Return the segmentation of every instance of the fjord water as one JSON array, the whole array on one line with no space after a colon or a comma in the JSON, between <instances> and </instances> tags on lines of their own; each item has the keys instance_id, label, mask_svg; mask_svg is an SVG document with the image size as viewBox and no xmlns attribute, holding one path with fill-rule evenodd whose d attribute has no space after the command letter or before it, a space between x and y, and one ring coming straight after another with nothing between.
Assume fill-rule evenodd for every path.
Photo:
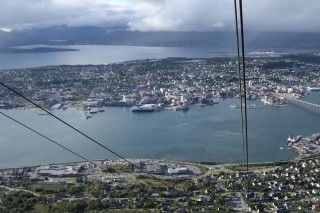
<instances>
[{"instance_id":1,"label":"fjord water","mask_svg":"<svg viewBox=\"0 0 320 213\"><path fill-rule=\"evenodd\" d=\"M23 48L45 47L62 48L67 48L79 50L79 51L46 52L42 53L0 53L0 69L21 68L54 65L66 65L105 64L134 60L173 57L201 57L216 56L223 53L232 52L233 50L222 48L218 49L214 48L194 48L172 47L156 47L134 46L108 45L64 45L60 46L56 45L55 46L39 45L34 46L27 46Z\"/></svg>"},{"instance_id":2,"label":"fjord water","mask_svg":"<svg viewBox=\"0 0 320 213\"><path fill-rule=\"evenodd\" d=\"M132 113L129 107L107 107L105 112L94 115L92 119L86 120L82 111L70 108L66 110L55 110L55 114L113 150L125 157L144 158L152 158L176 160L195 161L242 162L242 148L240 110L228 107L233 104L239 104L239 99L227 99L221 101L218 105L193 108L186 112L165 111L150 113ZM218 54L228 54L229 50L215 50L211 48L142 47L141 47L80 45L76 46L61 46L69 48L81 49L81 51L42 53L0 54L0 68L34 67L48 65L73 64L100 64L148 58L183 57L199 57L214 56ZM270 161L293 158L298 155L287 149L280 150L280 146L286 148L286 140L289 134L301 134L306 136L319 131L320 115L309 112L289 104L288 107L268 107L261 109L249 110L249 162ZM16 124L0 115L0 168L4 167L77 160L82 160L77 157ZM105 158L114 158L114 156L73 131L52 118L48 116L40 116L33 111L20 109L1 110L58 142L90 159ZM305 100L320 104L320 92L312 92ZM260 101L255 101L257 107L261 106Z\"/></svg>"},{"instance_id":3,"label":"fjord water","mask_svg":"<svg viewBox=\"0 0 320 213\"><path fill-rule=\"evenodd\" d=\"M70 108L66 110L55 110L53 113L121 155L130 158L151 158L190 161L242 162L242 149L240 109L228 107L232 104L239 104L239 99L226 99L214 106L195 107L185 112L164 111L149 113L132 113L129 107L106 107L105 112L96 114L92 118L87 120L82 111ZM292 105L285 107L266 107L262 109L248 109L249 119L249 162L256 162L282 160L295 158L298 154L286 149L286 140L289 134L301 134L305 136L319 131L320 116ZM0 167L4 167L66 161L81 160L77 157L7 119L2 116L0 120L1 129L0 142L1 146L0 153ZM40 116L33 111L25 109L15 109L13 110L1 110L4 112L69 148L90 159L116 158L112 154L89 141L49 116ZM312 92L306 99L320 104L320 92ZM259 101L254 101L258 108L263 104Z\"/></svg>"},{"instance_id":4,"label":"fjord water","mask_svg":"<svg viewBox=\"0 0 320 213\"><path fill-rule=\"evenodd\" d=\"M0 69L21 68L54 65L69 65L104 64L122 62L130 60L151 59L155 58L157 59L171 57L187 57L191 58L198 57L233 56L235 56L236 49L234 48L192 47L160 47L138 46L105 45L104 45L36 45L32 46L25 46L20 48L28 49L38 47L47 47L58 48L75 49L80 51L45 52L35 53L0 53ZM280 47L277 49L271 48L269 50L252 48L246 51L282 51L291 53L302 52L313 52L318 50L312 49L295 49Z\"/></svg>"}]
</instances>

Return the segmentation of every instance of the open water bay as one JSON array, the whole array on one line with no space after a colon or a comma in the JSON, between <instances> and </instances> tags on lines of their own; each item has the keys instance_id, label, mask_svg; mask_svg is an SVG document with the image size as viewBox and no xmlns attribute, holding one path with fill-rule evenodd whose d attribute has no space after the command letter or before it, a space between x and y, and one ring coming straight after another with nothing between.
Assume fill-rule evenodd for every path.
<instances>
[{"instance_id":1,"label":"open water bay","mask_svg":"<svg viewBox=\"0 0 320 213\"><path fill-rule=\"evenodd\" d=\"M43 45L36 45L32 46L26 46L22 48L46 47L61 48L71 48L79 51L46 52L40 53L0 53L0 69L21 68L42 66L55 65L75 65L98 64L105 64L121 62L132 60L149 59L155 58L157 59L171 57L187 57L191 58L196 57L209 57L235 54L229 52L233 52L236 50L224 48L216 49L218 48L195 48L173 47L159 47L137 46L106 45L49 45L51 46Z\"/></svg>"},{"instance_id":2,"label":"open water bay","mask_svg":"<svg viewBox=\"0 0 320 213\"><path fill-rule=\"evenodd\" d=\"M94 115L92 119L87 120L82 112L72 108L53 111L56 115L123 156L130 158L150 158L191 161L242 162L242 149L240 109L229 108L231 104L239 104L239 99L227 99L221 101L218 105L193 108L186 112L165 111L149 113L132 113L130 107L107 107L105 112ZM102 64L149 58L182 57L202 57L222 55L228 55L234 50L207 48L146 47L103 45L73 45L69 46L57 46L77 49L81 51L41 53L24 53L18 54L0 53L0 68L4 69L9 68L34 67L47 65L76 64ZM287 149L280 150L280 146L286 148L286 142L288 135L293 134L309 135L319 131L320 115L309 112L292 105L285 107L267 107L260 110L255 109L249 110L249 162L255 162L270 161L293 158L298 155ZM6 167L45 163L82 160L72 154L36 135L4 117L0 115L0 168ZM2 111L69 148L90 159L105 158L114 158L114 156L49 116L41 116L30 110L15 109ZM320 104L320 92L314 92L305 98L308 101ZM262 105L260 101L254 101L258 108Z\"/></svg>"},{"instance_id":3,"label":"open water bay","mask_svg":"<svg viewBox=\"0 0 320 213\"><path fill-rule=\"evenodd\" d=\"M79 50L79 51L46 52L30 53L0 53L0 69L21 68L55 65L74 65L97 64L105 64L121 62L132 60L149 59L155 58L158 59L170 57L186 57L190 58L203 57L235 56L236 48L225 48L203 47L199 48L193 47L160 47L138 46L106 45L33 45L31 46L23 46L22 49L30 49L38 47L65 48ZM283 51L288 53L307 52L314 52L314 49L296 49L280 48L278 49L268 49L267 51ZM265 49L250 49L247 51L266 51Z\"/></svg>"},{"instance_id":4,"label":"open water bay","mask_svg":"<svg viewBox=\"0 0 320 213\"><path fill-rule=\"evenodd\" d=\"M96 114L92 118L87 120L82 111L71 108L64 110L55 110L54 114L58 116L121 155L130 158L149 158L192 161L242 162L242 150L240 109L231 108L230 104L239 104L239 99L227 99L214 106L195 107L186 112L178 111L179 112L165 110L151 113L132 113L130 107L106 107L105 112ZM305 136L319 131L320 116L292 105L285 107L266 107L262 109L249 109L249 162L271 161L285 159L291 159L297 156L294 152L286 149L286 140L289 134L301 134ZM4 167L66 161L81 160L77 157L16 124L1 115L0 123L1 127L0 140L1 147L0 152L0 167ZM114 156L49 116L41 116L30 110L24 109L2 110L2 111L35 129L65 146L90 159L107 158L116 158ZM320 104L320 92L312 92L305 100ZM259 101L254 101L258 108L263 104ZM280 147L284 147L283 151Z\"/></svg>"}]
</instances>

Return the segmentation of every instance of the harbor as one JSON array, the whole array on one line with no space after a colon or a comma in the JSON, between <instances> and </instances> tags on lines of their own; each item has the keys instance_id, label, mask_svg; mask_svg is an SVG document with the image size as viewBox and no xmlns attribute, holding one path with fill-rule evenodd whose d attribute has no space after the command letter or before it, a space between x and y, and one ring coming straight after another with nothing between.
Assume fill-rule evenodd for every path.
<instances>
[{"instance_id":1,"label":"harbor","mask_svg":"<svg viewBox=\"0 0 320 213\"><path fill-rule=\"evenodd\" d=\"M315 133L310 136L308 136L302 137L302 135L294 136L290 135L287 140L288 144L288 149L292 150L298 153L300 157L308 157L314 154L319 154L320 152L320 133Z\"/></svg>"},{"instance_id":2,"label":"harbor","mask_svg":"<svg viewBox=\"0 0 320 213\"><path fill-rule=\"evenodd\" d=\"M242 162L241 122L239 85L238 85L235 58L225 58L181 58L149 59L123 62L115 64L67 66L55 66L42 68L3 70L0 75L7 82L23 90L26 97L32 97L34 101L49 109L56 106L52 113L114 150L128 157L139 158L152 158L188 161ZM319 131L319 115L306 107L302 108L276 97L277 95L290 94L310 103L319 104L318 79L319 65L305 62L303 56L295 56L293 68L281 69L273 66L273 55L248 58L247 104L248 109L248 136L251 162L259 162L292 159L298 154L287 149L279 149L287 146L286 139L290 134L310 135ZM23 129L15 130L19 127L3 118L0 123L3 128L3 133L0 138L4 150L10 150L10 154L0 150L0 163L17 165L27 163L66 161L74 159L53 145L44 144L43 140ZM23 109L29 109L26 102L3 89L4 98L1 102L3 111L60 142L67 147L74 149L92 159L112 157L112 154L103 151L49 116L41 116L16 107L24 105ZM275 60L286 63L287 57L280 55ZM33 85L33 82L47 82L49 83ZM307 76L301 80L301 75ZM99 109L106 110L101 113ZM12 159L9 163L6 159ZM269 103L264 104L263 100ZM299 65L303 64L303 69Z\"/></svg>"},{"instance_id":3,"label":"harbor","mask_svg":"<svg viewBox=\"0 0 320 213\"><path fill-rule=\"evenodd\" d=\"M86 119L82 108L76 109L77 105L71 105L66 109L53 110L53 113L105 145L116 150L126 157L141 158L151 158L192 161L200 161L207 160L217 162L241 162L242 151L240 110L233 109L229 106L239 104L239 99L223 99L218 104L192 107L185 111L163 110L159 112L145 113L133 113L130 106L126 107L102 107L105 111L101 113L91 114L92 118ZM286 107L266 107L261 110L249 110L249 126L250 162L256 162L293 159L299 155L286 149L288 135L293 134L310 135L318 131L319 116L290 104ZM0 151L1 166L58 162L63 161L78 160L73 156L66 153L54 145L48 144L38 137L22 128L17 131L12 131L18 128L14 123L6 119L1 119L0 123L2 127L3 133L0 139L1 145L11 152ZM77 151L90 159L105 158L112 158L113 155L90 143L70 129L59 123L49 116L39 116L31 111L21 108L4 111L9 115L15 117L19 116L22 123L29 124L40 132L51 137L58 142ZM258 100L249 102L249 104L256 104L256 108L263 107L263 103ZM309 98L316 101L319 93L312 93ZM29 146L20 146L25 143ZM279 147L285 147L280 151ZM5 159L13 159L9 162Z\"/></svg>"}]
</instances>

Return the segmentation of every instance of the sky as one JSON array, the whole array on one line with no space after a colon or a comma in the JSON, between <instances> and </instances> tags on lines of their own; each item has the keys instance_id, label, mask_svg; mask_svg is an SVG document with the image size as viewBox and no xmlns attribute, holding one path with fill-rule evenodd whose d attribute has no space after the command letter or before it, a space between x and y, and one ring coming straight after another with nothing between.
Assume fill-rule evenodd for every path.
<instances>
[{"instance_id":1,"label":"sky","mask_svg":"<svg viewBox=\"0 0 320 213\"><path fill-rule=\"evenodd\" d=\"M0 29L4 30L33 28L57 26L63 25L72 27L79 26L125 26L128 30L147 31L223 31L234 30L234 0L0 0ZM243 0L244 20L245 29L257 31L289 31L320 32L320 0Z\"/></svg>"}]
</instances>

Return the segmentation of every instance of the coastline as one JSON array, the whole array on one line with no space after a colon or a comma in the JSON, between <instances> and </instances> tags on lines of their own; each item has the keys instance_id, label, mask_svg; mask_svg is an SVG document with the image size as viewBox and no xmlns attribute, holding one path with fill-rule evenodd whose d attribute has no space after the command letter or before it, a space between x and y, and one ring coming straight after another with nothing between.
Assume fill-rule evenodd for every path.
<instances>
[{"instance_id":1,"label":"coastline","mask_svg":"<svg viewBox=\"0 0 320 213\"><path fill-rule=\"evenodd\" d=\"M18 166L2 167L0 168L0 172L2 171L23 168L34 168L48 166L61 166L77 164L88 163L92 162L97 163L101 163L101 164L106 161L116 162L121 163L128 163L123 160L124 159L117 158L113 159L93 159L89 161L83 160L76 160L61 162L42 163L36 164L24 165ZM156 159L134 158L129 158L125 160L127 160L130 162L145 161L149 161L165 163L179 164L190 165L197 165L199 166L204 165L208 166L231 165L236 165L240 166L244 164L240 162L239 163L233 162L234 163L222 162L212 162L208 161L204 162L179 161L176 161L168 159ZM316 158L320 154L320 150L317 150L319 151L310 155L300 156L300 155L292 159L280 160L271 161L263 162L249 162L248 165L251 166L256 166L271 165L287 163L297 161L304 160L302 159Z\"/></svg>"},{"instance_id":2,"label":"coastline","mask_svg":"<svg viewBox=\"0 0 320 213\"><path fill-rule=\"evenodd\" d=\"M102 164L103 162L108 161L120 162L127 163L122 159L118 158L116 159L95 159L88 161L83 160L73 161L59 162L49 163L45 163L26 165L8 167L0 168L0 171L23 168L36 168L38 167L58 165L59 166L77 164L92 162L98 163L97 162ZM240 162L238 163L214 162L198 162L182 161L178 161L163 159L155 159L135 158L131 158L129 159L125 159L130 162L141 161L155 161L165 163L181 164L192 165L209 165L214 166L223 164L224 165L242 165ZM256 163L256 162L249 163L249 165L264 165L268 164L268 165L276 163L280 163L294 161L298 158L295 158L291 160L282 160L270 162L260 162ZM299 155L299 159L303 159L300 157Z\"/></svg>"},{"instance_id":3,"label":"coastline","mask_svg":"<svg viewBox=\"0 0 320 213\"><path fill-rule=\"evenodd\" d=\"M133 115L128 107L120 110L110 110L111 112L99 113L87 122L83 119L74 116L82 116L81 102L76 102L80 108L81 113L75 113L75 110L57 110L53 112L57 115L61 115L64 119L71 119L76 122L72 125L80 126L95 137L115 143L110 147L123 151L124 146L132 145L134 149L124 150L124 156L137 157L168 158L166 159L198 161L205 159L212 161L239 162L240 151L239 144L240 139L238 126L233 123L237 123L239 110L231 110L225 103L233 104L239 100L231 98L237 96L236 84L230 84L228 88L230 92L221 93L222 88L204 90L211 95L202 99L203 89L199 84L197 91L190 90L192 94L179 90L148 87L147 92L137 96L136 101L140 102L143 97L151 96L152 98L167 97L165 104L180 105L186 98L188 103L198 103L204 99L210 99L219 95L227 97L225 102L212 107L206 106L198 110L189 110L184 113L174 112L164 112L145 115ZM256 129L251 132L258 136L252 138L254 148L250 154L254 153L251 159L259 162L276 159L291 158L291 151L279 150L279 146L284 147L283 138L293 133L297 133L306 135L311 132L317 132L316 127L298 129L304 126L306 122L314 126L315 121L303 113L299 114L290 107L283 109L269 107L264 110L251 110L253 123L258 122L257 128L267 128L267 130ZM50 158L46 149L39 149L37 156L30 160L23 156L18 156L25 151L33 154L33 150L21 145L25 141L33 147L38 144L39 140L26 137L14 138L9 134L2 139L4 147L10 147L11 140L19 150L16 155L9 156L1 154L4 162L11 158L13 163L18 162L25 158L27 162L34 162L53 161L69 158L58 153ZM39 121L44 123L39 128L46 126L50 119L45 116L40 117L19 114L24 122L35 123ZM58 142L68 136L66 144L74 146L76 137L61 129L57 129ZM113 96L92 96L92 99L106 97L112 104L113 101L129 100L130 96L124 97L119 95L119 91L114 91ZM185 78L192 83L199 83L206 74L201 72L199 76L185 74ZM84 151L89 158L110 156L98 154L94 146L90 152ZM253 85L250 99L266 93ZM78 73L77 67L67 67L61 66L63 73L71 72L65 78L73 73ZM59 97L65 94L58 94L66 88L52 91L38 90L43 95L54 93ZM101 74L97 72L92 72L93 77L91 81L95 82ZM160 63L159 61L146 61L134 62L139 64ZM170 82L171 86L177 89L182 82ZM70 88L81 88L85 85L71 84ZM283 124L274 126L274 122L279 122L278 117L282 118ZM88 96L77 96L71 100L79 100ZM299 89L305 90L307 84L300 84ZM145 153L140 153L134 147L143 148ZM156 131L160 135L159 139L153 134L148 134ZM158 125L151 125L158 122L162 119L166 120ZM230 69L234 67L233 63L226 64ZM124 63L120 66L131 66L130 63ZM272 131L272 137L264 137ZM90 92L93 87L89 86L86 91ZM127 93L133 92L132 89L126 89ZM162 61L169 64L173 60ZM160 99L153 103L162 103ZM105 65L100 72L104 73ZM278 131L282 126L287 128ZM131 122L135 125L125 125ZM53 66L53 73L57 71ZM105 77L105 81L112 81ZM288 119L293 115L295 119ZM178 77L174 73L173 78ZM77 105L69 107L77 108ZM108 112L110 108L104 108ZM261 122L261 120L267 121L267 123ZM155 73L149 71L150 75ZM144 80L143 75L139 77ZM286 118L281 116L287 114ZM196 66L197 64L191 65L187 66ZM92 69L97 67L87 67ZM289 125L293 123L299 125ZM158 144L163 144L160 148ZM225 66L224 62L220 64ZM149 143L152 139L153 143Z\"/></svg>"},{"instance_id":4,"label":"coastline","mask_svg":"<svg viewBox=\"0 0 320 213\"><path fill-rule=\"evenodd\" d=\"M80 162L76 160L70 160L72 161L68 161L56 162L56 161L48 163L33 163L25 165L21 165L5 167L0 167L3 168L18 168L22 166L22 167L26 166L30 166L45 165L58 163L65 163ZM84 111L83 110L82 107L78 107L82 105L77 101L77 102L72 103L67 105L71 108L69 109L74 109L80 112ZM295 160L300 158L299 154L298 156L294 156L293 158L288 158L284 160ZM21 109L33 111L33 108L25 108L25 107ZM229 161L228 160L224 162L218 161L220 163L226 163L231 161ZM222 100L223 101L230 99L230 100L234 100L234 98L231 99L229 98ZM293 150L290 150L290 152L296 153L298 153ZM198 162L196 161L184 161L187 162ZM264 161L257 161L260 163L264 163ZM205 105L207 106L202 106L205 107L210 107L210 105ZM122 108L122 106L118 107L115 108ZM63 112L62 108L61 110L57 110ZM254 159L252 162L256 162ZM231 162L233 163L238 163L236 162ZM109 108L104 108L107 109ZM166 158L169 159L171 158ZM274 160L277 161L279 160ZM231 108L230 110L232 110ZM154 159L156 159L155 157ZM217 162L216 160L215 162Z\"/></svg>"}]
</instances>

